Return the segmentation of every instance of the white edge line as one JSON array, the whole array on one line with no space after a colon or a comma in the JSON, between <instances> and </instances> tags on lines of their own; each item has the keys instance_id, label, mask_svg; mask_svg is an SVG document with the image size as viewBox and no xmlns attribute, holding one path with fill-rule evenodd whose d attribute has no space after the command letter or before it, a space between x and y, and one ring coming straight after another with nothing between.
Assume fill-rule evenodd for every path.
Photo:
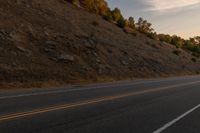
<instances>
[{"instance_id":1,"label":"white edge line","mask_svg":"<svg viewBox=\"0 0 200 133\"><path fill-rule=\"evenodd\" d=\"M200 108L200 104L198 105L186 112L180 116L169 122L162 127L153 132L154 133L161 133L162 132L176 123L180 120L182 119L191 113L199 108Z\"/></svg>"}]
</instances>

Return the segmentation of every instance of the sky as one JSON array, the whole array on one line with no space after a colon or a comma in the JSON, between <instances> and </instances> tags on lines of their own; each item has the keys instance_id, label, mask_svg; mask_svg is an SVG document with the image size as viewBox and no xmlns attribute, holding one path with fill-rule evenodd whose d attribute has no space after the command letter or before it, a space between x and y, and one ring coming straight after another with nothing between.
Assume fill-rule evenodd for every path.
<instances>
[{"instance_id":1,"label":"sky","mask_svg":"<svg viewBox=\"0 0 200 133\"><path fill-rule=\"evenodd\" d=\"M136 20L140 17L142 17L147 20L153 24L153 28L159 33L163 33L173 35L175 34L187 39L190 37L192 37L200 35L200 0L107 0L107 1L109 5L112 9L116 7L120 8L120 11L121 9L123 15L127 18L132 15Z\"/></svg>"}]
</instances>

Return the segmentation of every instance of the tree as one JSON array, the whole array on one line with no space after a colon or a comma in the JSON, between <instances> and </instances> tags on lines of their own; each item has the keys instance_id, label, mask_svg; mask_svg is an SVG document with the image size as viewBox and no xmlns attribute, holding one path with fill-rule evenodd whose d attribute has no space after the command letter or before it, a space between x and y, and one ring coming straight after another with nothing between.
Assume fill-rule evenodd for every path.
<instances>
[{"instance_id":1,"label":"tree","mask_svg":"<svg viewBox=\"0 0 200 133\"><path fill-rule=\"evenodd\" d=\"M133 17L129 17L128 22L128 27L133 28L131 29L135 29L135 21Z\"/></svg>"},{"instance_id":2,"label":"tree","mask_svg":"<svg viewBox=\"0 0 200 133\"><path fill-rule=\"evenodd\" d=\"M148 37L154 40L159 40L158 36L156 32L151 32L147 34L147 38Z\"/></svg>"},{"instance_id":3,"label":"tree","mask_svg":"<svg viewBox=\"0 0 200 133\"><path fill-rule=\"evenodd\" d=\"M112 11L112 16L114 21L117 22L121 19L121 21L123 17L121 13L120 9L116 8Z\"/></svg>"},{"instance_id":4,"label":"tree","mask_svg":"<svg viewBox=\"0 0 200 133\"><path fill-rule=\"evenodd\" d=\"M135 25L137 25L137 29L139 32L147 34L152 32L155 30L151 27L152 25L152 24L148 22L147 21L147 20L142 19L144 18L139 18L138 23Z\"/></svg>"},{"instance_id":5,"label":"tree","mask_svg":"<svg viewBox=\"0 0 200 133\"><path fill-rule=\"evenodd\" d=\"M91 12L94 12L95 14L95 1L93 0L80 0L81 5L87 10Z\"/></svg>"},{"instance_id":6,"label":"tree","mask_svg":"<svg viewBox=\"0 0 200 133\"><path fill-rule=\"evenodd\" d=\"M163 42L170 43L172 42L172 37L169 35L163 34L159 34L158 37L159 40Z\"/></svg>"},{"instance_id":7,"label":"tree","mask_svg":"<svg viewBox=\"0 0 200 133\"><path fill-rule=\"evenodd\" d=\"M106 2L103 0L79 0L81 4L81 6L85 8L87 10L94 13L99 15L104 16L109 8L108 7L107 2Z\"/></svg>"},{"instance_id":8,"label":"tree","mask_svg":"<svg viewBox=\"0 0 200 133\"><path fill-rule=\"evenodd\" d=\"M200 45L200 36L196 36L195 38L194 36L194 40L196 45Z\"/></svg>"},{"instance_id":9,"label":"tree","mask_svg":"<svg viewBox=\"0 0 200 133\"><path fill-rule=\"evenodd\" d=\"M172 38L172 42L170 42L178 48L183 48L184 44L185 44L185 40L180 37L176 35L173 35Z\"/></svg>"},{"instance_id":10,"label":"tree","mask_svg":"<svg viewBox=\"0 0 200 133\"><path fill-rule=\"evenodd\" d=\"M195 38L191 38L187 41L190 43L194 45L196 44L196 42Z\"/></svg>"},{"instance_id":11,"label":"tree","mask_svg":"<svg viewBox=\"0 0 200 133\"><path fill-rule=\"evenodd\" d=\"M99 15L103 16L107 13L108 9L108 7L107 2L106 2L103 0L95 0L96 6L97 11L96 11Z\"/></svg>"},{"instance_id":12,"label":"tree","mask_svg":"<svg viewBox=\"0 0 200 133\"><path fill-rule=\"evenodd\" d=\"M129 20L125 19L124 20L124 27L129 27Z\"/></svg>"},{"instance_id":13,"label":"tree","mask_svg":"<svg viewBox=\"0 0 200 133\"><path fill-rule=\"evenodd\" d=\"M108 8L108 9L104 15L103 16L104 19L108 21L113 21L113 18L111 10Z\"/></svg>"},{"instance_id":14,"label":"tree","mask_svg":"<svg viewBox=\"0 0 200 133\"><path fill-rule=\"evenodd\" d=\"M194 53L192 54L199 57L200 51L200 37L199 36L195 36L197 37L191 38L190 39L185 41L185 48L188 50L192 51Z\"/></svg>"},{"instance_id":15,"label":"tree","mask_svg":"<svg viewBox=\"0 0 200 133\"><path fill-rule=\"evenodd\" d=\"M117 21L117 25L122 28L124 28L126 25L126 19L125 21L123 17L122 17Z\"/></svg>"}]
</instances>

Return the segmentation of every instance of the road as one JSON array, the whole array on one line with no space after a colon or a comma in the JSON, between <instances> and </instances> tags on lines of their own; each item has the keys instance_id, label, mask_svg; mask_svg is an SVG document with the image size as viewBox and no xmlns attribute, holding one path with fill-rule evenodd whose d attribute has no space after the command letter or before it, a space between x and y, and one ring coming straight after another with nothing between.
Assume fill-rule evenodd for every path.
<instances>
[{"instance_id":1,"label":"road","mask_svg":"<svg viewBox=\"0 0 200 133\"><path fill-rule=\"evenodd\" d=\"M82 86L71 86L60 88L36 89L7 91L3 90L0 91L0 133L200 133L200 76L187 76L183 77L178 77L158 79L127 81L112 83L86 85Z\"/></svg>"}]
</instances>

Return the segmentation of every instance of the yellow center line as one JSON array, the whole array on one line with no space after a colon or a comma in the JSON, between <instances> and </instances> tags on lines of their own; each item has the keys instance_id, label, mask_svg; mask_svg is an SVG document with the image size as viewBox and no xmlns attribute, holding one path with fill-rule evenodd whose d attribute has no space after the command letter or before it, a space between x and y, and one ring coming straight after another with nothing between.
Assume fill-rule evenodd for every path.
<instances>
[{"instance_id":1,"label":"yellow center line","mask_svg":"<svg viewBox=\"0 0 200 133\"><path fill-rule=\"evenodd\" d=\"M88 100L83 101L75 103L69 104L67 104L56 106L40 109L36 109L31 111L27 111L23 112L10 114L8 115L0 116L0 122L13 119L29 116L45 113L50 112L66 109L74 108L86 105L88 105L103 102L115 100L127 97L139 95L149 93L156 92L173 88L178 87L200 83L200 81L196 81L196 82L185 83L176 85L166 86L168 87L163 87L152 89L135 92L122 94L113 96L110 96L99 98Z\"/></svg>"}]
</instances>

